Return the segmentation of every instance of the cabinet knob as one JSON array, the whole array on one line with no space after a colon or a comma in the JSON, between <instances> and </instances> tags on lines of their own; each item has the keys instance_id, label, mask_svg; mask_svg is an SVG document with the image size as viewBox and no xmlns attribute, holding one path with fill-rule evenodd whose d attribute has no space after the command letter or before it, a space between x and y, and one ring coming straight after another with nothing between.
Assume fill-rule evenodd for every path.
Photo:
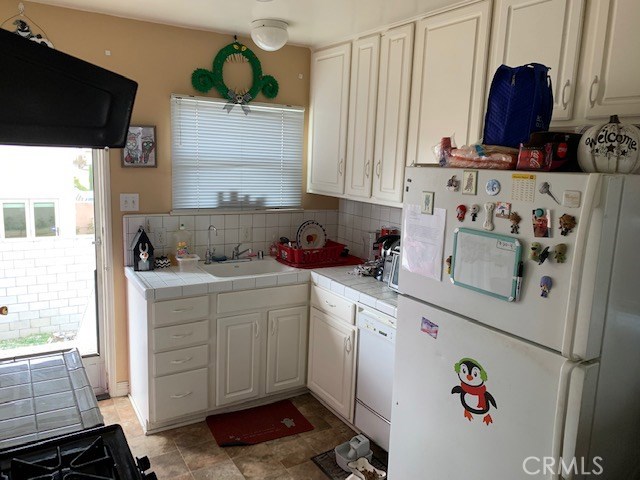
<instances>
[{"instance_id":1,"label":"cabinet knob","mask_svg":"<svg viewBox=\"0 0 640 480\"><path fill-rule=\"evenodd\" d=\"M345 337L345 343L344 341L345 347L345 349L347 353L350 353L352 349L351 340L351 338L349 337Z\"/></svg>"},{"instance_id":2,"label":"cabinet knob","mask_svg":"<svg viewBox=\"0 0 640 480\"><path fill-rule=\"evenodd\" d=\"M8 315L8 307L6 306L1 306L0 309L0 315Z\"/></svg>"},{"instance_id":3,"label":"cabinet knob","mask_svg":"<svg viewBox=\"0 0 640 480\"><path fill-rule=\"evenodd\" d=\"M369 178L370 174L369 171L369 167L371 162L368 160L365 165L365 174L366 178Z\"/></svg>"},{"instance_id":4,"label":"cabinet knob","mask_svg":"<svg viewBox=\"0 0 640 480\"><path fill-rule=\"evenodd\" d=\"M379 177L380 177L381 169L381 160L379 160L376 165L376 176Z\"/></svg>"},{"instance_id":5,"label":"cabinet knob","mask_svg":"<svg viewBox=\"0 0 640 480\"><path fill-rule=\"evenodd\" d=\"M599 83L599 79L597 75L596 75L592 81L590 86L589 93L589 98L590 106L593 108L597 99L597 97L598 89L595 90L596 95L595 99L593 96L594 86L598 85Z\"/></svg>"},{"instance_id":6,"label":"cabinet knob","mask_svg":"<svg viewBox=\"0 0 640 480\"><path fill-rule=\"evenodd\" d=\"M343 173L343 164L344 160L342 159L339 161L338 168L339 175L342 175Z\"/></svg>"},{"instance_id":7,"label":"cabinet knob","mask_svg":"<svg viewBox=\"0 0 640 480\"><path fill-rule=\"evenodd\" d=\"M567 91L570 91L570 79L567 79L562 89L561 98L561 102L563 110L566 110L568 106L568 100L566 100L567 96Z\"/></svg>"}]
</instances>

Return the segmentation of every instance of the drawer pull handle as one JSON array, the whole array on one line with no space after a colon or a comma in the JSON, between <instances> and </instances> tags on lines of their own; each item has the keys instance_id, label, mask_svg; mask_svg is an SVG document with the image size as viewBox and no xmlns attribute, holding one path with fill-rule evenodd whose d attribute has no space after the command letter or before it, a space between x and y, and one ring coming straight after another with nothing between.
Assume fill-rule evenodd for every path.
<instances>
[{"instance_id":1,"label":"drawer pull handle","mask_svg":"<svg viewBox=\"0 0 640 480\"><path fill-rule=\"evenodd\" d=\"M331 304L328 300L325 300L325 302L328 306L332 308L336 308L336 305L335 304Z\"/></svg>"},{"instance_id":2,"label":"drawer pull handle","mask_svg":"<svg viewBox=\"0 0 640 480\"><path fill-rule=\"evenodd\" d=\"M350 337L345 337L344 340L344 345L345 351L349 354L351 351L352 350L351 339Z\"/></svg>"},{"instance_id":3,"label":"drawer pull handle","mask_svg":"<svg viewBox=\"0 0 640 480\"><path fill-rule=\"evenodd\" d=\"M193 310L193 306L190 307L175 309L172 310L172 313L181 313Z\"/></svg>"},{"instance_id":4,"label":"drawer pull handle","mask_svg":"<svg viewBox=\"0 0 640 480\"><path fill-rule=\"evenodd\" d=\"M180 399L184 398L193 394L193 392L191 391L189 391L183 394L174 394L170 396L173 399Z\"/></svg>"},{"instance_id":5,"label":"drawer pull handle","mask_svg":"<svg viewBox=\"0 0 640 480\"><path fill-rule=\"evenodd\" d=\"M177 339L182 339L190 336L194 333L192 332L187 332L189 333L179 334L175 334L171 335L172 338Z\"/></svg>"},{"instance_id":6,"label":"drawer pull handle","mask_svg":"<svg viewBox=\"0 0 640 480\"><path fill-rule=\"evenodd\" d=\"M589 90L589 102L591 107L593 108L596 102L597 98L598 88L595 89L596 96L595 98L593 97L594 87L595 86L599 84L599 79L597 75L596 75L592 81Z\"/></svg>"},{"instance_id":7,"label":"drawer pull handle","mask_svg":"<svg viewBox=\"0 0 640 480\"><path fill-rule=\"evenodd\" d=\"M169 363L176 365L187 363L193 359L193 357L186 357L186 358L178 360L173 360Z\"/></svg>"}]
</instances>

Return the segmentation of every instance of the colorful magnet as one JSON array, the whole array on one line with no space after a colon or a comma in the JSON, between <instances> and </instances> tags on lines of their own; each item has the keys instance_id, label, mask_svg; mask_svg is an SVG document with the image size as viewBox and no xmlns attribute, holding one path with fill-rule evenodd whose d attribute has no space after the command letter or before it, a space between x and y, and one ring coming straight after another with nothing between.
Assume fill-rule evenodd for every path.
<instances>
[{"instance_id":1,"label":"colorful magnet","mask_svg":"<svg viewBox=\"0 0 640 480\"><path fill-rule=\"evenodd\" d=\"M581 201L581 193L582 192L578 191L567 190L563 192L563 198L562 205L569 208L579 208Z\"/></svg>"},{"instance_id":2,"label":"colorful magnet","mask_svg":"<svg viewBox=\"0 0 640 480\"><path fill-rule=\"evenodd\" d=\"M519 224L521 220L521 218L517 212L511 212L509 216L509 220L511 223L511 233L514 234L519 234Z\"/></svg>"},{"instance_id":3,"label":"colorful magnet","mask_svg":"<svg viewBox=\"0 0 640 480\"><path fill-rule=\"evenodd\" d=\"M500 182L496 179L490 179L487 183L485 189L487 194L491 196L495 196L496 195L500 192L501 188Z\"/></svg>"},{"instance_id":4,"label":"colorful magnet","mask_svg":"<svg viewBox=\"0 0 640 480\"><path fill-rule=\"evenodd\" d=\"M483 368L476 360L467 357L462 359L454 365L454 369L461 383L453 387L451 394L458 394L460 397L460 401L464 409L464 416L468 421L472 421L473 414L484 415L482 420L487 426L494 422L489 413L491 406L498 408L494 398L487 390L486 386L484 385L488 378L486 371Z\"/></svg>"},{"instance_id":5,"label":"colorful magnet","mask_svg":"<svg viewBox=\"0 0 640 480\"><path fill-rule=\"evenodd\" d=\"M447 181L446 188L446 189L450 191L457 192L459 189L460 181L456 179L456 178L455 174Z\"/></svg>"},{"instance_id":6,"label":"colorful magnet","mask_svg":"<svg viewBox=\"0 0 640 480\"><path fill-rule=\"evenodd\" d=\"M563 243L559 243L561 244L557 244L554 248L554 260L558 263L565 263L566 259L567 245Z\"/></svg>"},{"instance_id":7,"label":"colorful magnet","mask_svg":"<svg viewBox=\"0 0 640 480\"><path fill-rule=\"evenodd\" d=\"M546 298L548 297L548 294L552 287L553 282L552 281L551 277L547 276L542 276L540 282L541 293L541 297Z\"/></svg>"},{"instance_id":8,"label":"colorful magnet","mask_svg":"<svg viewBox=\"0 0 640 480\"><path fill-rule=\"evenodd\" d=\"M532 211L532 222L534 234L535 237L544 238L551 236L551 225L550 220L551 216L550 211L541 208L537 208Z\"/></svg>"},{"instance_id":9,"label":"colorful magnet","mask_svg":"<svg viewBox=\"0 0 640 480\"><path fill-rule=\"evenodd\" d=\"M482 227L486 230L491 231L494 229L493 218L493 213L495 208L495 204L490 202L484 203L485 216L485 220Z\"/></svg>"},{"instance_id":10,"label":"colorful magnet","mask_svg":"<svg viewBox=\"0 0 640 480\"><path fill-rule=\"evenodd\" d=\"M475 204L472 204L469 211L470 212L472 221L475 222L478 215L480 209L479 205Z\"/></svg>"},{"instance_id":11,"label":"colorful magnet","mask_svg":"<svg viewBox=\"0 0 640 480\"><path fill-rule=\"evenodd\" d=\"M539 261L539 256L542 251L542 244L538 242L534 242L531 244L529 256L530 259L535 261Z\"/></svg>"},{"instance_id":12,"label":"colorful magnet","mask_svg":"<svg viewBox=\"0 0 640 480\"><path fill-rule=\"evenodd\" d=\"M570 233L576 225L576 219L573 215L563 214L559 219L560 228L561 232L561 235L566 236Z\"/></svg>"},{"instance_id":13,"label":"colorful magnet","mask_svg":"<svg viewBox=\"0 0 640 480\"><path fill-rule=\"evenodd\" d=\"M496 207L496 211L495 215L497 218L501 218L508 219L511 211L511 203L505 202L497 202Z\"/></svg>"},{"instance_id":14,"label":"colorful magnet","mask_svg":"<svg viewBox=\"0 0 640 480\"><path fill-rule=\"evenodd\" d=\"M448 256L445 262L447 266L447 274L451 275L451 269L452 259L452 255Z\"/></svg>"},{"instance_id":15,"label":"colorful magnet","mask_svg":"<svg viewBox=\"0 0 640 480\"><path fill-rule=\"evenodd\" d=\"M463 222L466 214L467 209L465 205L461 204L462 205L458 205L456 209L457 219L461 222Z\"/></svg>"},{"instance_id":16,"label":"colorful magnet","mask_svg":"<svg viewBox=\"0 0 640 480\"><path fill-rule=\"evenodd\" d=\"M560 203L552 193L550 189L550 184L547 182L542 182L542 183L539 188L539 193L549 195L556 203L560 205Z\"/></svg>"},{"instance_id":17,"label":"colorful magnet","mask_svg":"<svg viewBox=\"0 0 640 480\"><path fill-rule=\"evenodd\" d=\"M549 247L545 247L539 254L538 259L538 264L541 265L546 261L550 254Z\"/></svg>"}]
</instances>

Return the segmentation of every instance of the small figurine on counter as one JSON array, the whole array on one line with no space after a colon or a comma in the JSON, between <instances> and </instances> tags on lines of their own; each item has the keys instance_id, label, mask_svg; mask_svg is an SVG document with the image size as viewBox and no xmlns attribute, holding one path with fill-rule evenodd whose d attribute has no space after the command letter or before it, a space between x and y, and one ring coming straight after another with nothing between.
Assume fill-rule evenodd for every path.
<instances>
[{"instance_id":1,"label":"small figurine on counter","mask_svg":"<svg viewBox=\"0 0 640 480\"><path fill-rule=\"evenodd\" d=\"M547 276L542 276L541 279L540 283L541 293L541 297L546 298L548 297L548 294L552 287L553 282L552 281L551 277Z\"/></svg>"},{"instance_id":2,"label":"small figurine on counter","mask_svg":"<svg viewBox=\"0 0 640 480\"><path fill-rule=\"evenodd\" d=\"M539 257L542 250L542 245L538 242L533 242L531 245L529 256L530 259L535 261L539 261Z\"/></svg>"},{"instance_id":3,"label":"small figurine on counter","mask_svg":"<svg viewBox=\"0 0 640 480\"><path fill-rule=\"evenodd\" d=\"M559 244L557 244L554 248L554 260L558 263L565 263L566 259L567 245L563 243Z\"/></svg>"},{"instance_id":4,"label":"small figurine on counter","mask_svg":"<svg viewBox=\"0 0 640 480\"><path fill-rule=\"evenodd\" d=\"M561 235L566 236L575 228L576 224L576 220L574 216L566 214L563 214L559 219L559 223L560 225Z\"/></svg>"},{"instance_id":5,"label":"small figurine on counter","mask_svg":"<svg viewBox=\"0 0 640 480\"><path fill-rule=\"evenodd\" d=\"M447 272L450 276L451 272L452 255L448 256L445 262L447 266Z\"/></svg>"},{"instance_id":6,"label":"small figurine on counter","mask_svg":"<svg viewBox=\"0 0 640 480\"><path fill-rule=\"evenodd\" d=\"M469 212L470 211L472 221L475 222L479 212L479 205L475 204L471 205Z\"/></svg>"},{"instance_id":7,"label":"small figurine on counter","mask_svg":"<svg viewBox=\"0 0 640 480\"><path fill-rule=\"evenodd\" d=\"M539 255L538 262L539 265L541 265L546 261L550 254L549 247L545 247Z\"/></svg>"},{"instance_id":8,"label":"small figurine on counter","mask_svg":"<svg viewBox=\"0 0 640 480\"><path fill-rule=\"evenodd\" d=\"M510 222L511 222L511 233L514 234L519 234L519 224L521 220L521 218L518 214L517 212L511 212L508 217Z\"/></svg>"},{"instance_id":9,"label":"small figurine on counter","mask_svg":"<svg viewBox=\"0 0 640 480\"><path fill-rule=\"evenodd\" d=\"M465 218L465 215L467 210L466 206L461 204L457 206L456 211L457 215L457 219L461 222L463 222Z\"/></svg>"},{"instance_id":10,"label":"small figurine on counter","mask_svg":"<svg viewBox=\"0 0 640 480\"><path fill-rule=\"evenodd\" d=\"M456 179L456 175L453 175L447 182L446 186L447 190L451 191L456 192L459 190L460 181Z\"/></svg>"}]
</instances>

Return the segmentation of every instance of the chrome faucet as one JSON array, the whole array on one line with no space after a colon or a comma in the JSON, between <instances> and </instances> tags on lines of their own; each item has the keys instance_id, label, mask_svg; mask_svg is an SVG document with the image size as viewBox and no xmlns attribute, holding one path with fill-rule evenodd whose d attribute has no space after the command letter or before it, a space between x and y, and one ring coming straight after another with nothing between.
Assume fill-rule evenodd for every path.
<instances>
[{"instance_id":1,"label":"chrome faucet","mask_svg":"<svg viewBox=\"0 0 640 480\"><path fill-rule=\"evenodd\" d=\"M240 259L241 255L242 255L248 252L250 254L252 253L252 249L250 248L241 251L239 250L242 243L238 243L234 248L232 254L232 260L236 260Z\"/></svg>"},{"instance_id":2,"label":"chrome faucet","mask_svg":"<svg viewBox=\"0 0 640 480\"><path fill-rule=\"evenodd\" d=\"M213 225L209 225L208 230L208 242L207 249L205 253L205 259L204 263L208 265L212 263L213 253L211 249L211 239L210 234L212 229L213 230L217 237L217 228Z\"/></svg>"}]
</instances>

